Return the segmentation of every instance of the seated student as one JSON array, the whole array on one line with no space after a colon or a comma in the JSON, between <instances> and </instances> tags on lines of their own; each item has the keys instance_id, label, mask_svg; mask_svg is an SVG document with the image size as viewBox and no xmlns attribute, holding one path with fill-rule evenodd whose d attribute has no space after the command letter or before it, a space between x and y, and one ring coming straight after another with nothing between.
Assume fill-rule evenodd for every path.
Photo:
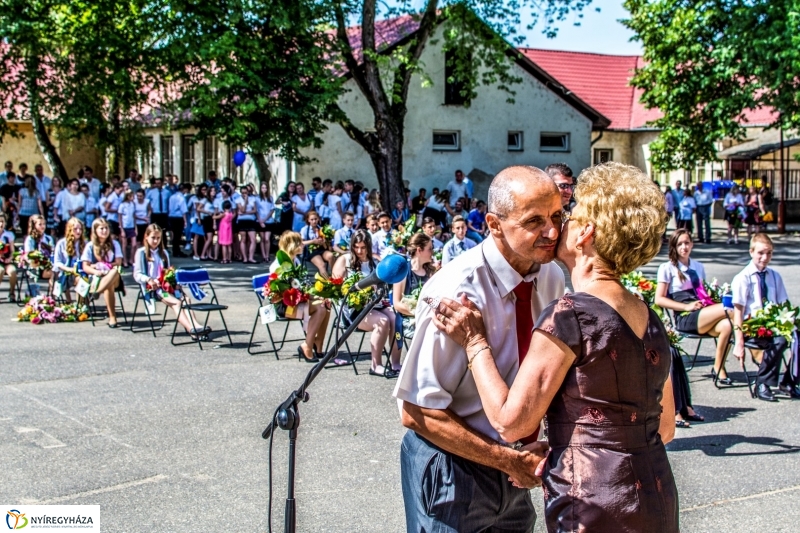
<instances>
[{"instance_id":1,"label":"seated student","mask_svg":"<svg viewBox=\"0 0 800 533\"><path fill-rule=\"evenodd\" d=\"M413 336L415 311L402 301L404 297L410 295L424 284L435 272L433 261L432 239L424 233L416 233L409 240L407 247L409 262L409 271L405 279L392 285L393 307L397 317L403 320L396 323L396 329L401 332L401 336L409 339ZM402 339L397 339L399 343Z\"/></svg>"},{"instance_id":2,"label":"seated student","mask_svg":"<svg viewBox=\"0 0 800 533\"><path fill-rule=\"evenodd\" d=\"M486 204L483 200L479 200L475 209L472 209L469 213L467 219L467 237L479 244L482 242L485 234L486 226L485 222Z\"/></svg>"},{"instance_id":3,"label":"seated student","mask_svg":"<svg viewBox=\"0 0 800 533\"><path fill-rule=\"evenodd\" d=\"M437 231L439 228L434 219L429 217L423 218L422 229L425 234L432 239L433 248L434 254L442 250L444 246L444 243L436 237Z\"/></svg>"},{"instance_id":4,"label":"seated student","mask_svg":"<svg viewBox=\"0 0 800 533\"><path fill-rule=\"evenodd\" d=\"M325 337L330 316L329 306L315 301L305 302L299 305L297 317L303 319L306 339L298 348L298 355L307 362L314 363L319 360L316 354L322 354ZM286 253L296 265L300 263L299 257L303 250L303 240L299 233L288 231L282 234L279 240L279 249ZM280 265L276 257L270 267L270 273L276 272Z\"/></svg>"},{"instance_id":5,"label":"seated student","mask_svg":"<svg viewBox=\"0 0 800 533\"><path fill-rule=\"evenodd\" d=\"M164 246L163 231L157 224L150 224L145 229L142 242L143 246L136 251L134 256L133 279L141 286L143 294L162 302L175 313L178 321L191 336L194 340L211 332L211 328L207 326L203 327L192 311L190 316L189 311L185 309L181 310L180 300L173 294L162 291L159 280L162 272L170 267L170 261Z\"/></svg>"},{"instance_id":6,"label":"seated student","mask_svg":"<svg viewBox=\"0 0 800 533\"><path fill-rule=\"evenodd\" d=\"M410 211L406 204L403 200L398 200L395 205L395 207L392 211L391 215L392 221L392 225L396 227L404 224L410 217Z\"/></svg>"},{"instance_id":7,"label":"seated student","mask_svg":"<svg viewBox=\"0 0 800 533\"><path fill-rule=\"evenodd\" d=\"M669 241L669 261L659 265L655 301L656 305L674 312L676 329L681 332L696 334L707 334L718 338L713 372L719 376L719 383L731 384L732 380L727 377L724 364L731 332L730 322L727 318L723 305L701 301L701 296L705 296L704 289L700 288L701 294L697 292L706 277L702 263L690 258L693 247L692 234L686 229L681 228L674 232ZM696 415L690 404L675 416L677 427L689 427L683 420L703 421L703 418ZM673 379L673 386L684 385L688 389L688 380L684 379L686 375L677 375L677 379Z\"/></svg>"},{"instance_id":8,"label":"seated student","mask_svg":"<svg viewBox=\"0 0 800 533\"><path fill-rule=\"evenodd\" d=\"M741 329L744 320L749 317L768 302L783 303L789 299L782 278L778 272L768 267L773 255L773 242L765 233L757 233L751 239L750 250L751 262L738 274L734 277L731 285L734 308L734 356L740 359L744 359L744 350L745 336ZM777 401L770 387L778 386L778 376L783 353L788 346L786 339L780 336L771 339L754 339L758 344L763 346L763 350L753 350L754 359L761 355L756 382L756 395L758 399L771 402ZM800 392L791 374L791 363L779 387L779 393L785 394L793 398L800 398Z\"/></svg>"},{"instance_id":9,"label":"seated student","mask_svg":"<svg viewBox=\"0 0 800 533\"><path fill-rule=\"evenodd\" d=\"M109 224L105 219L99 218L94 221L92 227L90 241L84 249L81 258L82 268L85 273L99 278L99 283L95 290L95 294L103 294L109 317L107 326L111 329L121 327L117 321L116 312L115 290L121 282L120 274L117 268L122 264L122 251L118 242L112 238Z\"/></svg>"},{"instance_id":10,"label":"seated student","mask_svg":"<svg viewBox=\"0 0 800 533\"><path fill-rule=\"evenodd\" d=\"M377 215L378 224L380 229L372 235L372 255L378 260L383 258L387 249L391 247L387 243L388 238L391 233L392 220L389 214L382 212Z\"/></svg>"},{"instance_id":11,"label":"seated student","mask_svg":"<svg viewBox=\"0 0 800 533\"><path fill-rule=\"evenodd\" d=\"M40 215L32 215L29 220L28 234L23 241L23 252L27 253L37 249L45 257L52 262L54 250L54 242L52 237L46 233L46 219ZM50 280L50 287L52 287L52 270L49 268L41 270L37 277Z\"/></svg>"},{"instance_id":12,"label":"seated student","mask_svg":"<svg viewBox=\"0 0 800 533\"><path fill-rule=\"evenodd\" d=\"M350 242L355 230L353 229L354 219L354 214L348 211L344 213L342 220L343 224L343 227L335 231L333 242L333 249L336 254L341 255L347 252L350 248Z\"/></svg>"},{"instance_id":13,"label":"seated student","mask_svg":"<svg viewBox=\"0 0 800 533\"><path fill-rule=\"evenodd\" d=\"M445 265L464 252L478 245L470 239L466 238L467 226L463 217L457 216L453 218L451 229L454 237L444 244L442 259L442 265Z\"/></svg>"},{"instance_id":14,"label":"seated student","mask_svg":"<svg viewBox=\"0 0 800 533\"><path fill-rule=\"evenodd\" d=\"M8 298L10 302L16 302L16 293L15 293L17 278L17 271L13 261L14 245L15 238L13 233L6 230L7 220L5 214L0 213L0 284L2 282L4 275L8 275L9 281L9 294Z\"/></svg>"},{"instance_id":15,"label":"seated student","mask_svg":"<svg viewBox=\"0 0 800 533\"><path fill-rule=\"evenodd\" d=\"M53 271L56 277L56 283L67 302L71 302L71 289L78 281L80 272L79 270L81 257L85 244L83 223L77 217L72 217L66 222L65 236L56 243L53 262Z\"/></svg>"},{"instance_id":16,"label":"seated student","mask_svg":"<svg viewBox=\"0 0 800 533\"><path fill-rule=\"evenodd\" d=\"M300 229L300 233L303 243L306 248L307 256L308 260L315 266L320 274L325 278L329 277L329 268L332 268L334 260L333 253L328 249L329 245L327 241L321 232L320 218L317 212L313 210L309 210L305 214L306 225Z\"/></svg>"},{"instance_id":17,"label":"seated student","mask_svg":"<svg viewBox=\"0 0 800 533\"><path fill-rule=\"evenodd\" d=\"M399 375L400 367L400 349L394 341L395 337L395 312L390 308L378 303L357 326L359 330L372 332L370 338L372 362L370 371L370 375L395 378ZM377 267L377 260L373 257L371 237L367 231L359 230L352 236L350 252L338 258L334 266L332 277L345 278L355 271L367 276ZM391 369L384 368L382 361L382 354L387 341L391 341L392 348L390 353ZM353 310L347 315L346 320L352 321L359 313Z\"/></svg>"},{"instance_id":18,"label":"seated student","mask_svg":"<svg viewBox=\"0 0 800 533\"><path fill-rule=\"evenodd\" d=\"M369 214L365 219L365 229L369 232L370 236L373 241L375 235L380 229L378 222L377 214Z\"/></svg>"}]
</instances>

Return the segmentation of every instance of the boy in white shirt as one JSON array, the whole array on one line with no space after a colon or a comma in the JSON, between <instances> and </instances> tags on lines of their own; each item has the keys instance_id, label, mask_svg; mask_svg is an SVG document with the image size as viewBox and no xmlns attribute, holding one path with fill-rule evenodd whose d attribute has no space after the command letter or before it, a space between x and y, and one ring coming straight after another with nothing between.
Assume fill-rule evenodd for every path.
<instances>
[{"instance_id":1,"label":"boy in white shirt","mask_svg":"<svg viewBox=\"0 0 800 533\"><path fill-rule=\"evenodd\" d=\"M353 228L352 228L354 220L354 213L347 211L343 216L343 227L335 231L333 242L333 249L335 253L341 255L347 253L350 248L350 241L354 232Z\"/></svg>"},{"instance_id":2,"label":"boy in white shirt","mask_svg":"<svg viewBox=\"0 0 800 533\"><path fill-rule=\"evenodd\" d=\"M733 354L739 359L744 359L745 338L741 327L743 322L768 302L783 303L787 301L788 297L784 283L779 273L768 267L773 255L773 243L765 233L758 233L753 236L750 246L751 262L738 274L732 280L731 289L733 294L734 314L733 320L735 344ZM756 380L756 395L758 399L772 402L777 401L771 388L778 386L778 376L783 353L788 346L786 339L780 336L770 339L751 339L763 347L763 350L755 350L754 357L761 351L761 359ZM800 393L790 371L791 363L780 385L778 393L794 398L800 398Z\"/></svg>"},{"instance_id":3,"label":"boy in white shirt","mask_svg":"<svg viewBox=\"0 0 800 533\"><path fill-rule=\"evenodd\" d=\"M392 221L391 217L388 213L382 212L377 217L378 226L381 228L372 235L373 253L373 257L378 260L382 259L387 248L389 247L386 242L387 238L391 231L391 225Z\"/></svg>"}]
</instances>

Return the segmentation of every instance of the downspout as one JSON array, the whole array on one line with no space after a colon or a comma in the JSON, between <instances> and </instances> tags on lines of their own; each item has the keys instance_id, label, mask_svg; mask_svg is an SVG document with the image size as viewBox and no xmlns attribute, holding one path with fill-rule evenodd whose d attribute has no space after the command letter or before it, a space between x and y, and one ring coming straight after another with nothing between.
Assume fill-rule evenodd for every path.
<instances>
[{"instance_id":1,"label":"downspout","mask_svg":"<svg viewBox=\"0 0 800 533\"><path fill-rule=\"evenodd\" d=\"M600 130L599 136L593 140L591 141L590 146L593 146L599 141L603 138L604 130Z\"/></svg>"}]
</instances>

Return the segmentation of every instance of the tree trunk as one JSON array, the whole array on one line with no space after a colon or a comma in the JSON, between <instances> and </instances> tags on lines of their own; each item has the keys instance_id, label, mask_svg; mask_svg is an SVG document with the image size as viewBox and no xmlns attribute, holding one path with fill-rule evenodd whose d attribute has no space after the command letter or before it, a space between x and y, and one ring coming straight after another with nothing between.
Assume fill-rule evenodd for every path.
<instances>
[{"instance_id":1,"label":"tree trunk","mask_svg":"<svg viewBox=\"0 0 800 533\"><path fill-rule=\"evenodd\" d=\"M375 169L382 201L383 209L389 214L397 201L405 201L403 178L403 158L402 154L403 146L403 127L402 123L387 125L378 132L378 151L370 151L370 157Z\"/></svg>"},{"instance_id":2,"label":"tree trunk","mask_svg":"<svg viewBox=\"0 0 800 533\"><path fill-rule=\"evenodd\" d=\"M251 156L254 162L257 176L259 182L264 182L271 183L272 178L272 174L270 170L266 155L262 153L250 153Z\"/></svg>"},{"instance_id":3,"label":"tree trunk","mask_svg":"<svg viewBox=\"0 0 800 533\"><path fill-rule=\"evenodd\" d=\"M38 62L34 57L28 60L26 72L29 109L33 132L38 145L54 176L59 176L65 185L68 178L68 174L54 146L51 141L39 109L38 81Z\"/></svg>"}]
</instances>

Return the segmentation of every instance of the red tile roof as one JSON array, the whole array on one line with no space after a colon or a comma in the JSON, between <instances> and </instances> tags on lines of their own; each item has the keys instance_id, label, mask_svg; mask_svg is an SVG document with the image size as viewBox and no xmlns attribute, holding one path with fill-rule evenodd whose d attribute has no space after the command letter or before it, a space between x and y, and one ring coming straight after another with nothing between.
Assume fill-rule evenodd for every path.
<instances>
[{"instance_id":1,"label":"red tile roof","mask_svg":"<svg viewBox=\"0 0 800 533\"><path fill-rule=\"evenodd\" d=\"M640 101L642 91L628 85L635 69L643 65L642 56L624 56L590 53L521 48L523 54L546 71L581 99L612 121L608 129L617 130L629 130L649 127L647 123L663 116L659 110L645 108ZM772 123L777 117L771 107L745 111L743 122L751 126L759 125L763 126Z\"/></svg>"}]
</instances>

